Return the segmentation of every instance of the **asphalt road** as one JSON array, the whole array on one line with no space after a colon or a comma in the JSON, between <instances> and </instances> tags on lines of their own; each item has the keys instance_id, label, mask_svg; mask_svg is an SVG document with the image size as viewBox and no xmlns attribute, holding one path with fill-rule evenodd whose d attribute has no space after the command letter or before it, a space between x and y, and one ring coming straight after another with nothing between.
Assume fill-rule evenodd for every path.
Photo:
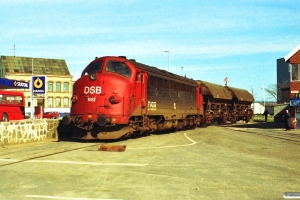
<instances>
[{"instance_id":1,"label":"asphalt road","mask_svg":"<svg viewBox=\"0 0 300 200\"><path fill-rule=\"evenodd\" d=\"M0 147L0 171L1 175L0 192L0 199L76 199L84 199L88 200L101 199L124 199L128 200L143 199L263 199L283 199L283 192L300 192L299 146L300 142L300 131L286 131L282 128L268 124L248 124L238 123L233 126L229 125L221 127L213 126L192 130L160 135L155 135L113 143L113 145L126 145L126 150L122 152L98 151L101 142L58 142L50 140L34 143Z\"/></svg>"}]
</instances>

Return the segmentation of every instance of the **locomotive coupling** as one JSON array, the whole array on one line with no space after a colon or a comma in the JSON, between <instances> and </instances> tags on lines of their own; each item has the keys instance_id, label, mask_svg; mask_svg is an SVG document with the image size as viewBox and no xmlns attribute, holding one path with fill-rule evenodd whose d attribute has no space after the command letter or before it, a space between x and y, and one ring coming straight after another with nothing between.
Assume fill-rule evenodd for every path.
<instances>
[{"instance_id":1,"label":"locomotive coupling","mask_svg":"<svg viewBox=\"0 0 300 200\"><path fill-rule=\"evenodd\" d=\"M98 117L96 121L99 126L105 126L107 122L107 120L105 116L102 115L98 116Z\"/></svg>"},{"instance_id":2,"label":"locomotive coupling","mask_svg":"<svg viewBox=\"0 0 300 200\"><path fill-rule=\"evenodd\" d=\"M105 115L99 115L96 120L96 121L99 126L104 126L108 124L114 124L116 122L116 118L108 117L103 116Z\"/></svg>"}]
</instances>

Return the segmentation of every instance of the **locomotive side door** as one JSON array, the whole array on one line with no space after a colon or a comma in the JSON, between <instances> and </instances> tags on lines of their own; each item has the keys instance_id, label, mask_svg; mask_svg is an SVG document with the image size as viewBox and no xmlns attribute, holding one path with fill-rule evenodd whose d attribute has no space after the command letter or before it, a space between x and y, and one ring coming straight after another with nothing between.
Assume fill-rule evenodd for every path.
<instances>
[{"instance_id":1,"label":"locomotive side door","mask_svg":"<svg viewBox=\"0 0 300 200\"><path fill-rule=\"evenodd\" d=\"M147 73L146 73L142 71L137 71L136 77L135 90L135 98L136 104L139 104L139 109L135 110L137 111L133 113L136 115L142 115L147 114L147 97L146 93L147 89L147 82L148 78Z\"/></svg>"}]
</instances>

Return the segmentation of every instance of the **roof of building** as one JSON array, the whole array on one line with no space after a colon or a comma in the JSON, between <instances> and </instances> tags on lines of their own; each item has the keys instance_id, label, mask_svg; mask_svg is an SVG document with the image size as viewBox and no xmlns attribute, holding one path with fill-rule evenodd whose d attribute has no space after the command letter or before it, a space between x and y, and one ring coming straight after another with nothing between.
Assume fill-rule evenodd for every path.
<instances>
[{"instance_id":1,"label":"roof of building","mask_svg":"<svg viewBox=\"0 0 300 200\"><path fill-rule=\"evenodd\" d=\"M296 47L289 53L284 57L285 62L286 62L294 55L300 50L300 44Z\"/></svg>"},{"instance_id":2,"label":"roof of building","mask_svg":"<svg viewBox=\"0 0 300 200\"><path fill-rule=\"evenodd\" d=\"M64 59L56 59L36 58L28 57L6 56L1 56L0 63L0 68L2 64L2 66L5 70L6 73L32 73L32 68L34 74L55 75L70 75L70 72Z\"/></svg>"}]
</instances>

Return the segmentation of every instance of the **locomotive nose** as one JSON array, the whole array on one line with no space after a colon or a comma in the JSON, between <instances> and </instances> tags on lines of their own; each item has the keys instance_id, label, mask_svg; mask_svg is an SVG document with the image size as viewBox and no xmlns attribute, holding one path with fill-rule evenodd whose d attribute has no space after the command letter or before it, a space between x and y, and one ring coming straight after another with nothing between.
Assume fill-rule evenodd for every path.
<instances>
[{"instance_id":1,"label":"locomotive nose","mask_svg":"<svg viewBox=\"0 0 300 200\"><path fill-rule=\"evenodd\" d=\"M102 115L98 116L98 117L96 121L99 126L105 126L107 122L107 120L105 116Z\"/></svg>"}]
</instances>

